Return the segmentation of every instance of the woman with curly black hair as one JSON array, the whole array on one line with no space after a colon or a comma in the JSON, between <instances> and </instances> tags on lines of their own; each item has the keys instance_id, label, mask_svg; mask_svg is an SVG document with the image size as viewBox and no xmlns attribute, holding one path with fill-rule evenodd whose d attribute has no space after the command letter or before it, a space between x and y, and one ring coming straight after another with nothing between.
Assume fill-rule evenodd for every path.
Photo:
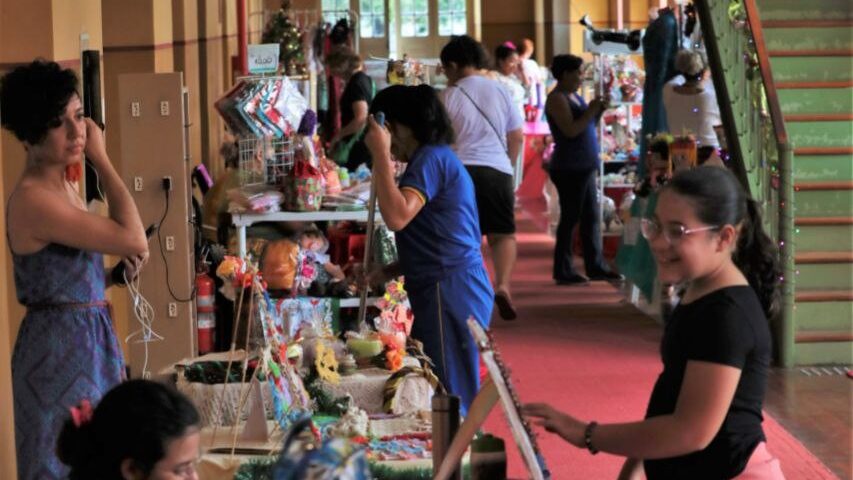
<instances>
[{"instance_id":1,"label":"woman with curly black hair","mask_svg":"<svg viewBox=\"0 0 853 480\"><path fill-rule=\"evenodd\" d=\"M53 62L37 61L15 69L0 80L0 123L21 141L26 152L26 168L8 198L6 216L8 241L12 256L18 301L28 309L18 333L12 359L13 390L19 479L63 479L68 473L52 452L68 407L88 398L94 402L123 379L124 364L121 350L114 332L104 293L110 275L104 271L102 253L125 257L128 279L133 277L148 257L148 246L139 214L131 196L107 156L102 132L92 120L84 117L75 74ZM97 171L109 205L109 218L89 213L72 184L75 170L79 171L85 152Z\"/></svg>"}]
</instances>

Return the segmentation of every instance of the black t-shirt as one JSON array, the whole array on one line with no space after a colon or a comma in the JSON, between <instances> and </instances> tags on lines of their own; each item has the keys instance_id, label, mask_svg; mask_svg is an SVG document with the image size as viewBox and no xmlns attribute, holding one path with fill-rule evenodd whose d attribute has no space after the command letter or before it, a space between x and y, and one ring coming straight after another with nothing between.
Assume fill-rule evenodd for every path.
<instances>
[{"instance_id":1,"label":"black t-shirt","mask_svg":"<svg viewBox=\"0 0 853 480\"><path fill-rule=\"evenodd\" d=\"M765 395L771 352L771 336L768 323L758 298L750 286L732 286L715 291L689 304L676 307L666 327L662 342L661 351L664 368L656 383L647 409L646 418L674 413L688 360L704 361L736 367L742 372L734 397L719 432L704 450L678 457L644 461L647 479L726 479L734 477L743 471L754 449L765 438L761 423L763 419L761 411Z\"/></svg>"},{"instance_id":2,"label":"black t-shirt","mask_svg":"<svg viewBox=\"0 0 853 480\"><path fill-rule=\"evenodd\" d=\"M345 126L354 119L353 103L359 101L363 101L367 102L369 108L372 102L374 90L373 83L369 76L362 72L356 72L350 79L346 85L340 99L341 126ZM369 152L361 138L353 146L351 150L347 161L345 167L350 170L355 170L360 164L365 163L371 165ZM342 141L347 141L351 137L345 137Z\"/></svg>"},{"instance_id":3,"label":"black t-shirt","mask_svg":"<svg viewBox=\"0 0 853 480\"><path fill-rule=\"evenodd\" d=\"M341 95L340 101L341 125L344 126L351 122L354 118L353 103L359 101L363 101L367 102L369 108L373 98L373 83L369 76L360 71L353 74L347 83Z\"/></svg>"}]
</instances>

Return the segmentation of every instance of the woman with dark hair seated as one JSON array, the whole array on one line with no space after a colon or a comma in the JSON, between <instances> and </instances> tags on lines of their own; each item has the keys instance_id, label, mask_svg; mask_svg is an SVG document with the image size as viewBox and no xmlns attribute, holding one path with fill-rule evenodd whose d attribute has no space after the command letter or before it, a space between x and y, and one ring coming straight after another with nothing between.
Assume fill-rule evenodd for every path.
<instances>
[{"instance_id":1,"label":"woman with dark hair seated","mask_svg":"<svg viewBox=\"0 0 853 480\"><path fill-rule=\"evenodd\" d=\"M26 166L6 202L6 223L18 301L28 309L19 329L12 359L12 368L18 475L20 479L64 479L64 468L52 453L61 422L68 406L86 398L97 401L105 392L122 380L125 367L105 296L105 287L110 286L110 271L105 274L102 253L125 257L127 262L126 278L133 278L149 255L146 236L134 201L107 155L102 132L92 120L84 117L75 73L52 62L36 61L7 73L0 81L0 102L3 126L20 140L26 157ZM85 152L97 172L109 205L109 218L89 212L75 189Z\"/></svg>"},{"instance_id":2,"label":"woman with dark hair seated","mask_svg":"<svg viewBox=\"0 0 853 480\"><path fill-rule=\"evenodd\" d=\"M200 416L190 400L173 388L159 383L142 380L134 380L123 383L107 393L93 411L91 405L86 401L71 409L71 414L64 424L58 440L57 452L61 461L70 467L69 480L97 479L102 480L169 480L173 479L192 480L198 478L195 467L199 458Z\"/></svg>"},{"instance_id":3,"label":"woman with dark hair seated","mask_svg":"<svg viewBox=\"0 0 853 480\"><path fill-rule=\"evenodd\" d=\"M471 315L484 327L488 326L492 310L493 293L480 251L480 231L473 184L463 165L449 146L454 140L454 133L446 112L432 87L423 85L418 87L393 86L381 91L374 100L372 112L384 112L386 128L381 128L371 116L365 141L373 159L373 172L379 206L384 223L395 232L400 261L399 266L405 278L414 314L412 337L423 342L425 352L434 362L437 375L450 392L461 397L463 415L479 389L478 350L467 327L467 320ZM397 186L393 158L408 164Z\"/></svg>"}]
</instances>

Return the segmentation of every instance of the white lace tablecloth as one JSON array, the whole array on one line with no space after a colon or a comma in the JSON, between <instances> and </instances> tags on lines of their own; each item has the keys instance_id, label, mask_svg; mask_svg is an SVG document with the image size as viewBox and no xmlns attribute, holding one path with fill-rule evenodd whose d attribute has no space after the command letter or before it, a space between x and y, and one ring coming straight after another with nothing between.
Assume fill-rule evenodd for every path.
<instances>
[{"instance_id":1,"label":"white lace tablecloth","mask_svg":"<svg viewBox=\"0 0 853 480\"><path fill-rule=\"evenodd\" d=\"M232 425L239 405L241 394L247 394L249 387L238 383L210 385L198 383L191 383L179 378L176 388L191 399L198 409L204 426L221 425ZM356 406L371 414L383 413L383 392L385 383L391 375L390 371L376 368L358 370L352 375L343 376L337 385L323 382L322 388L335 398L351 395ZM395 413L413 412L420 410L431 410L432 388L424 378L410 374L399 386L395 404ZM261 382L264 405L269 416L272 411L272 400L269 383ZM248 414L248 409L244 407L240 421L245 420Z\"/></svg>"}]
</instances>

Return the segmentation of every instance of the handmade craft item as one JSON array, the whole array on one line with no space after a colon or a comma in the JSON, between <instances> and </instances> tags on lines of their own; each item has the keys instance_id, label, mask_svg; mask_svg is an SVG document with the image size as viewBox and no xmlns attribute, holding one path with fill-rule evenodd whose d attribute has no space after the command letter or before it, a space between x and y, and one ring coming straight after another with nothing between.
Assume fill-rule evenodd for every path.
<instances>
[{"instance_id":1,"label":"handmade craft item","mask_svg":"<svg viewBox=\"0 0 853 480\"><path fill-rule=\"evenodd\" d=\"M468 447L476 432L485 421L493 406L499 401L503 407L504 412L529 474L533 480L543 480L550 479L550 473L539 450L534 432L521 413L521 405L516 392L512 385L510 376L494 344L492 337L472 316L467 322L470 331L481 354L481 358L489 373L489 381L485 382L468 411L468 416L460 428L435 474L435 480L444 480L448 479Z\"/></svg>"},{"instance_id":2,"label":"handmade craft item","mask_svg":"<svg viewBox=\"0 0 853 480\"><path fill-rule=\"evenodd\" d=\"M261 257L261 273L269 289L276 290L290 290L294 285L299 250L297 244L290 240L286 239L280 239L267 244Z\"/></svg>"},{"instance_id":3,"label":"handmade craft item","mask_svg":"<svg viewBox=\"0 0 853 480\"><path fill-rule=\"evenodd\" d=\"M670 156L673 173L693 168L697 165L697 144L695 138L691 135L686 135L675 138L670 145Z\"/></svg>"}]
</instances>

